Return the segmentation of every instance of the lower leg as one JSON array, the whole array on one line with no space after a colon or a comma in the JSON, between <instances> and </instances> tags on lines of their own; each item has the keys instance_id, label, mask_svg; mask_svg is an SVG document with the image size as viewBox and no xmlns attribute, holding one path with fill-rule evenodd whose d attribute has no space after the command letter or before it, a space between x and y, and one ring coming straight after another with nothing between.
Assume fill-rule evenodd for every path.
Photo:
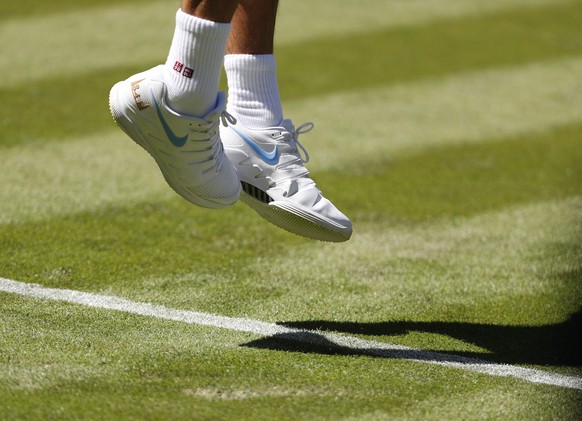
<instances>
[{"instance_id":1,"label":"lower leg","mask_svg":"<svg viewBox=\"0 0 582 421\"><path fill-rule=\"evenodd\" d=\"M273 43L277 11L278 7L278 0L240 0L232 19L233 28L227 44L227 54L273 54Z\"/></svg>"},{"instance_id":2,"label":"lower leg","mask_svg":"<svg viewBox=\"0 0 582 421\"><path fill-rule=\"evenodd\" d=\"M181 10L185 13L203 19L215 22L224 23L230 23L238 4L238 0L182 0L181 5Z\"/></svg>"},{"instance_id":3,"label":"lower leg","mask_svg":"<svg viewBox=\"0 0 582 421\"><path fill-rule=\"evenodd\" d=\"M278 2L277 0L240 0L232 20L232 30L227 45L227 54L224 61L229 89L228 110L237 117L241 124L250 128L257 128L274 126L279 124L283 117L280 97L277 80L275 59L273 55L273 43Z\"/></svg>"}]
</instances>

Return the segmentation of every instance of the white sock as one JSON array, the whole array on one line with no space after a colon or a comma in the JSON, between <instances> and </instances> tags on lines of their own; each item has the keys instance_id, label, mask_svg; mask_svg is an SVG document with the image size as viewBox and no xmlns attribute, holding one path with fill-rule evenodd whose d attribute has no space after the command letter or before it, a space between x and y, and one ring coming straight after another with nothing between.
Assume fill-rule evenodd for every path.
<instances>
[{"instance_id":1,"label":"white sock","mask_svg":"<svg viewBox=\"0 0 582 421\"><path fill-rule=\"evenodd\" d=\"M227 41L232 25L228 23L218 23L198 18L178 10L176 17L176 26L168 57L164 69L164 75L168 90L168 101L171 108L180 113L196 116L203 116L213 109L216 104L221 71Z\"/></svg>"},{"instance_id":2,"label":"white sock","mask_svg":"<svg viewBox=\"0 0 582 421\"><path fill-rule=\"evenodd\" d=\"M234 115L243 126L250 128L265 128L279 125L283 118L282 106L277 81L275 57L271 54L258 55L242 54L229 54L224 57L224 64L228 85L228 93L227 110Z\"/></svg>"}]
</instances>

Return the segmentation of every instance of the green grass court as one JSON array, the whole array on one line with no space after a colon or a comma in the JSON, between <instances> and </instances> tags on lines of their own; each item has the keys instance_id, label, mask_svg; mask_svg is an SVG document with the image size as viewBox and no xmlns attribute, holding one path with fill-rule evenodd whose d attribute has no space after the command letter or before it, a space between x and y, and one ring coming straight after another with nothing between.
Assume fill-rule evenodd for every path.
<instances>
[{"instance_id":1,"label":"green grass court","mask_svg":"<svg viewBox=\"0 0 582 421\"><path fill-rule=\"evenodd\" d=\"M3 100L0 125L0 420L474 420L579 420L582 416L582 109L582 0L283 0L280 9L276 53L285 114L299 124L312 120L317 128L301 139L312 157L308 167L323 192L354 222L354 238L343 244L318 243L289 234L265 222L242 203L218 212L194 207L168 189L152 159L116 128L108 112L107 95L114 82L165 60L179 2L156 0L41 1L27 0L0 5L0 96ZM59 300L55 291L82 291L100 303L112 297L153 306L154 316ZM164 319L161 307L177 312L266 325L262 331ZM502 374L476 371L468 364L450 365L458 358L489 363ZM407 351L375 352L360 345L376 347L405 346ZM41 298L27 292L33 283L52 297ZM304 333L267 333L272 326ZM558 380L556 384L539 383L537 374ZM425 361L438 352L448 364ZM516 372L537 373L534 379L505 374Z\"/></svg>"}]
</instances>

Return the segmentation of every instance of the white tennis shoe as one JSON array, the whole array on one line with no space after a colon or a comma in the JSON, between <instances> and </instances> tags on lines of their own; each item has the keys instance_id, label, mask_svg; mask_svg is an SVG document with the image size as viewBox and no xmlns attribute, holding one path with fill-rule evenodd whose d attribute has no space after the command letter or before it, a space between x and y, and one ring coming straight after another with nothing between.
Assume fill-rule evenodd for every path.
<instances>
[{"instance_id":1,"label":"white tennis shoe","mask_svg":"<svg viewBox=\"0 0 582 421\"><path fill-rule=\"evenodd\" d=\"M119 82L112 87L109 98L110 111L115 121L127 135L148 152L154 158L167 182L176 192L187 200L199 206L210 208L226 208L239 200L240 183L235 169L225 155L219 135L220 118L232 119L225 111L226 97L223 92L219 92L215 109L202 117L196 117L179 114L171 109L166 102L166 86L163 81L163 66L159 66L135 75L124 81Z\"/></svg>"},{"instance_id":2,"label":"white tennis shoe","mask_svg":"<svg viewBox=\"0 0 582 421\"><path fill-rule=\"evenodd\" d=\"M352 225L349 219L324 197L312 179L304 165L309 159L308 153L298 140L298 136L313 129L313 123L307 123L295 128L290 120L284 120L279 127L272 127L265 129L248 129L239 123L220 127L221 137L226 154L237 170L242 186L241 200L274 225L296 234L321 241L340 242L348 240L352 233Z\"/></svg>"}]
</instances>

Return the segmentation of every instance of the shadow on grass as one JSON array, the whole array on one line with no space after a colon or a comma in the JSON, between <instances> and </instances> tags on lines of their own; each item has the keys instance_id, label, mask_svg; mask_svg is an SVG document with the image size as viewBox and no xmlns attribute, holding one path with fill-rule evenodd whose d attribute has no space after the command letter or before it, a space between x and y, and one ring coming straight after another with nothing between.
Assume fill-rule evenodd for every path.
<instances>
[{"instance_id":1,"label":"shadow on grass","mask_svg":"<svg viewBox=\"0 0 582 421\"><path fill-rule=\"evenodd\" d=\"M243 344L248 347L330 355L362 355L389 358L420 360L431 360L466 363L476 359L497 363L582 367L582 348L580 337L582 330L582 308L563 323L540 326L505 326L456 322L425 322L401 321L369 323L321 321L301 321L279 323L285 326L304 330L297 332L284 333ZM329 331L358 335L391 336L406 334L411 331L433 333L449 336L488 349L488 353L454 351L442 351L406 349L376 349L336 344L318 332Z\"/></svg>"}]
</instances>

